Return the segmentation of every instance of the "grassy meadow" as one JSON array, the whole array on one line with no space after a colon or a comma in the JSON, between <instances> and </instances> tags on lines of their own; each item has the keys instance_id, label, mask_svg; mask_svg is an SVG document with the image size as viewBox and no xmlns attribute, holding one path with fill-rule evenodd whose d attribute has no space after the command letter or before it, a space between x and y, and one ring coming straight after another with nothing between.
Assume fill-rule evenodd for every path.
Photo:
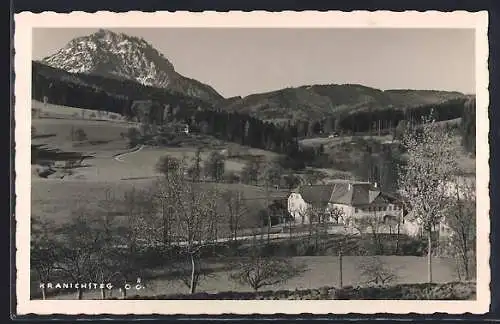
<instances>
[{"instance_id":1,"label":"grassy meadow","mask_svg":"<svg viewBox=\"0 0 500 324\"><path fill-rule=\"evenodd\" d=\"M279 290L312 289L327 286L338 286L339 278L339 259L334 256L305 256L303 257L292 257L293 263L307 265L307 269L303 274L292 279L283 284L264 287L262 290ZM238 260L232 258L228 258L223 260L207 261L207 267L211 269L211 275L199 283L198 291L213 293L228 291L244 292L251 291L251 287L243 286L228 279L231 271L231 264ZM394 283L425 283L427 279L427 261L425 257L398 256L381 256L380 259L392 269L397 277ZM152 296L162 294L180 294L188 292L188 288L180 281L169 278L169 270L167 265L165 268L154 269L147 277L141 278L146 288L139 290L131 289L128 293L129 295ZM365 258L357 256L344 256L343 261L343 282L346 287L350 285L357 286L362 280L360 266ZM457 280L453 267L454 261L446 258L434 258L434 283L443 283ZM85 299L99 298L99 291L89 291L83 294ZM59 294L53 299L72 299L74 294ZM114 289L109 297L120 297L120 293Z\"/></svg>"}]
</instances>

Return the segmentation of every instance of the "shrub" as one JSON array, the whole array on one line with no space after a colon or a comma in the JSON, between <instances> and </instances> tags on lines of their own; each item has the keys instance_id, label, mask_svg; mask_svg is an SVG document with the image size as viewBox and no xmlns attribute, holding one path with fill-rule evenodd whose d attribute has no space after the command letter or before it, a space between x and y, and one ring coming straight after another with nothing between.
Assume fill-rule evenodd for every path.
<instances>
[{"instance_id":1,"label":"shrub","mask_svg":"<svg viewBox=\"0 0 500 324\"><path fill-rule=\"evenodd\" d=\"M138 129L134 127L130 127L127 131L126 137L128 138L129 142L129 146L131 147L135 146L139 143L140 139L140 133Z\"/></svg>"},{"instance_id":2,"label":"shrub","mask_svg":"<svg viewBox=\"0 0 500 324\"><path fill-rule=\"evenodd\" d=\"M238 183L240 182L240 178L239 175L235 172L233 171L229 171L224 174L224 179L226 183Z\"/></svg>"},{"instance_id":3,"label":"shrub","mask_svg":"<svg viewBox=\"0 0 500 324\"><path fill-rule=\"evenodd\" d=\"M225 168L225 159L223 155L222 155L217 151L213 151L209 156L208 160L205 161L204 165L204 169L207 174L207 176L211 177L214 181L219 182L222 178L224 174Z\"/></svg>"},{"instance_id":4,"label":"shrub","mask_svg":"<svg viewBox=\"0 0 500 324\"><path fill-rule=\"evenodd\" d=\"M361 263L359 267L361 270L360 279L362 284L380 284L384 285L393 283L397 278L396 272L386 264L377 256L371 257L365 257Z\"/></svg>"},{"instance_id":5,"label":"shrub","mask_svg":"<svg viewBox=\"0 0 500 324\"><path fill-rule=\"evenodd\" d=\"M73 133L73 139L77 141L83 141L87 140L87 135L83 129L81 128L77 128Z\"/></svg>"},{"instance_id":6,"label":"shrub","mask_svg":"<svg viewBox=\"0 0 500 324\"><path fill-rule=\"evenodd\" d=\"M265 286L271 286L283 283L292 278L297 276L305 271L306 267L305 265L294 265L289 259L272 257L264 257L255 253L237 265L237 270L229 275L230 279L244 285L247 285L256 291Z\"/></svg>"},{"instance_id":7,"label":"shrub","mask_svg":"<svg viewBox=\"0 0 500 324\"><path fill-rule=\"evenodd\" d=\"M155 167L156 171L162 174L166 177L172 172L173 172L177 171L180 167L180 161L177 159L171 156L167 155L160 157Z\"/></svg>"}]
</instances>

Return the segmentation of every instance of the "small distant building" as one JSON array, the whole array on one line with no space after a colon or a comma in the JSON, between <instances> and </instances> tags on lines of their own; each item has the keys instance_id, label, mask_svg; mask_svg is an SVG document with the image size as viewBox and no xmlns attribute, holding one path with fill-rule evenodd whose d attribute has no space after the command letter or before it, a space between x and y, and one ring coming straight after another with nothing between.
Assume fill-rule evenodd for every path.
<instances>
[{"instance_id":1,"label":"small distant building","mask_svg":"<svg viewBox=\"0 0 500 324\"><path fill-rule=\"evenodd\" d=\"M187 124L173 123L169 123L165 125L162 128L164 132L168 132L176 134L189 134L190 130L189 125Z\"/></svg>"}]
</instances>

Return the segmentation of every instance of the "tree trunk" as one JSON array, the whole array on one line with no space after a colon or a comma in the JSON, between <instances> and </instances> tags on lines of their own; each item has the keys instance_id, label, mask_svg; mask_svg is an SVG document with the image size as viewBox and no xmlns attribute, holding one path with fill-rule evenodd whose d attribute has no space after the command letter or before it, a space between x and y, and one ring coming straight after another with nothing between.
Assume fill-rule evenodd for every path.
<instances>
[{"instance_id":1,"label":"tree trunk","mask_svg":"<svg viewBox=\"0 0 500 324\"><path fill-rule=\"evenodd\" d=\"M78 300L82 300L83 296L83 290L80 288L78 288L77 291L77 298Z\"/></svg>"},{"instance_id":2,"label":"tree trunk","mask_svg":"<svg viewBox=\"0 0 500 324\"><path fill-rule=\"evenodd\" d=\"M470 277L469 262L467 254L467 252L466 251L466 255L464 263L464 273L465 279L466 281L470 280Z\"/></svg>"},{"instance_id":3,"label":"tree trunk","mask_svg":"<svg viewBox=\"0 0 500 324\"><path fill-rule=\"evenodd\" d=\"M42 288L42 299L45 300L46 298L47 292L47 288L45 287L45 283Z\"/></svg>"},{"instance_id":4,"label":"tree trunk","mask_svg":"<svg viewBox=\"0 0 500 324\"><path fill-rule=\"evenodd\" d=\"M127 295L127 289L124 287L122 287L121 290L122 295L122 299L126 299Z\"/></svg>"},{"instance_id":5,"label":"tree trunk","mask_svg":"<svg viewBox=\"0 0 500 324\"><path fill-rule=\"evenodd\" d=\"M456 267L458 279L460 281L462 281L461 267L459 259L461 257L457 257L455 258L456 260Z\"/></svg>"},{"instance_id":6,"label":"tree trunk","mask_svg":"<svg viewBox=\"0 0 500 324\"><path fill-rule=\"evenodd\" d=\"M104 288L99 289L102 291L100 291L101 293L101 298L102 300L106 299L106 295L105 290Z\"/></svg>"},{"instance_id":7,"label":"tree trunk","mask_svg":"<svg viewBox=\"0 0 500 324\"><path fill-rule=\"evenodd\" d=\"M318 228L316 227L320 225L318 224L316 225L315 236L315 252L316 254L318 250L319 240L319 236L320 234Z\"/></svg>"},{"instance_id":8,"label":"tree trunk","mask_svg":"<svg viewBox=\"0 0 500 324\"><path fill-rule=\"evenodd\" d=\"M400 226L401 222L400 218L398 221L397 228L396 241L395 254L398 254L399 250L400 231Z\"/></svg>"},{"instance_id":9,"label":"tree trunk","mask_svg":"<svg viewBox=\"0 0 500 324\"><path fill-rule=\"evenodd\" d=\"M468 252L469 248L467 242L467 238L464 231L463 239L463 252L464 268L464 272L465 280L470 280L470 276L469 271L470 273L469 266L469 257Z\"/></svg>"},{"instance_id":10,"label":"tree trunk","mask_svg":"<svg viewBox=\"0 0 500 324\"><path fill-rule=\"evenodd\" d=\"M191 262L191 268L192 266L191 273L190 291L191 294L193 294L195 293L195 263L194 256L191 252L190 256Z\"/></svg>"},{"instance_id":11,"label":"tree trunk","mask_svg":"<svg viewBox=\"0 0 500 324\"><path fill-rule=\"evenodd\" d=\"M428 257L427 263L428 269L428 283L432 283L433 278L432 277L432 227L429 227L428 234L428 253L427 257Z\"/></svg>"},{"instance_id":12,"label":"tree trunk","mask_svg":"<svg viewBox=\"0 0 500 324\"><path fill-rule=\"evenodd\" d=\"M339 262L339 288L342 288L343 286L343 254L342 250L339 250L338 256Z\"/></svg>"},{"instance_id":13,"label":"tree trunk","mask_svg":"<svg viewBox=\"0 0 500 324\"><path fill-rule=\"evenodd\" d=\"M267 244L271 243L270 242L270 238L271 226L271 217L269 211L268 213L268 218L267 235Z\"/></svg>"}]
</instances>

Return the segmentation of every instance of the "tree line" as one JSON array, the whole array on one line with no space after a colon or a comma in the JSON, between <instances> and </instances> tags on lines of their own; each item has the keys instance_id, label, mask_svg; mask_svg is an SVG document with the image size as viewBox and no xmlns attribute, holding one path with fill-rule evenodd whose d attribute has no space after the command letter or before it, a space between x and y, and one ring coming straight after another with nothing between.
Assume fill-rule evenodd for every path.
<instances>
[{"instance_id":1,"label":"tree line","mask_svg":"<svg viewBox=\"0 0 500 324\"><path fill-rule=\"evenodd\" d=\"M373 109L366 109L342 113L337 116L332 116L319 120L315 120L309 121L305 120L297 122L298 132L298 136L303 137L313 137L322 134L329 134L335 132L354 134L365 133L371 133L375 135L380 131L385 134L390 133L402 121L407 121L413 124L419 124L422 118L432 113L437 121L444 121L461 117L470 111L465 108L466 98L460 98L458 99L452 99L439 104L427 104L409 108L388 108L372 110Z\"/></svg>"},{"instance_id":2,"label":"tree line","mask_svg":"<svg viewBox=\"0 0 500 324\"><path fill-rule=\"evenodd\" d=\"M403 121L413 124L418 124L423 116L428 116L431 112L437 122L457 118L463 118L462 136L464 146L470 150L475 144L475 99L462 98L449 100L439 104L430 104L404 109L389 108L373 110L369 109L359 110L325 118L321 120L291 120L283 124L269 122L244 114L217 109L211 103L168 90L145 86L131 80L121 80L95 75L77 74L73 75L33 61L32 66L32 98L41 101L47 96L50 103L96 110L103 110L122 114L132 118L134 113L131 109L133 100L150 99L169 106L177 120L190 124L195 129L203 130L210 134L229 141L290 155L295 155L299 151L298 138L313 137L334 132L350 134L368 133L373 134L395 134L398 125Z\"/></svg>"},{"instance_id":3,"label":"tree line","mask_svg":"<svg viewBox=\"0 0 500 324\"><path fill-rule=\"evenodd\" d=\"M90 75L78 75L74 78L83 78L79 82L49 73L51 68L33 61L32 98L41 101L47 96L49 103L95 110L104 110L121 114L133 118L134 112L130 110L133 100L150 99L169 106L175 120L189 124L194 130L198 129L216 137L254 147L282 153L290 153L298 150L298 145L293 127L284 127L239 113L230 113L220 110L213 110L210 104L198 99L181 95L167 90L144 86L136 82L124 80L120 80Z\"/></svg>"}]
</instances>

